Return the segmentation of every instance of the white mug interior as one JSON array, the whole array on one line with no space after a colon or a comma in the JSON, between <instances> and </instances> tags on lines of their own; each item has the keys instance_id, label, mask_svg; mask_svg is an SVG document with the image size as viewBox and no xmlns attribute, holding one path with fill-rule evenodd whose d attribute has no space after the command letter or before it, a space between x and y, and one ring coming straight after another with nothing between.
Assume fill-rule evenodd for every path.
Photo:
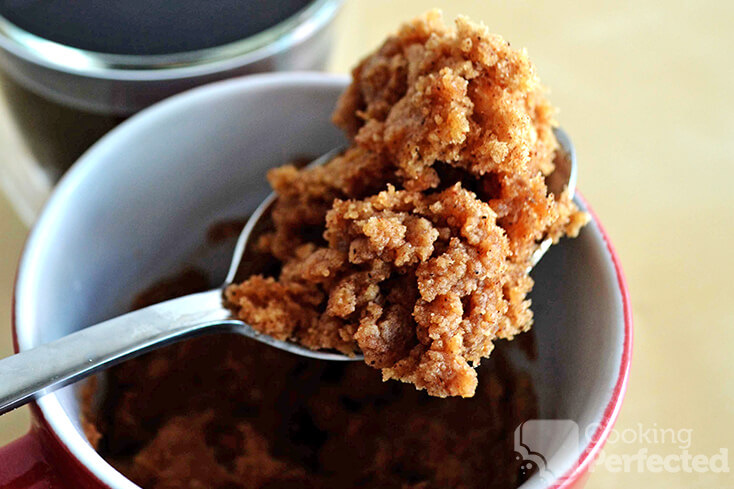
<instances>
[{"instance_id":1,"label":"white mug interior","mask_svg":"<svg viewBox=\"0 0 734 489\"><path fill-rule=\"evenodd\" d=\"M330 123L331 111L348 81L347 77L312 73L263 74L212 84L171 98L132 117L93 146L61 181L29 237L20 265L15 296L15 324L20 350L28 349L126 311L135 294L190 262L212 222L246 216L270 192L264 177L266 170L298 157L315 157L345 142L343 134ZM579 443L568 443L576 433L561 430L538 440L534 450L541 453L556 476L570 472L599 432L589 426L604 425L619 381L625 334L623 302L617 275L603 235L593 222L574 240L566 240L551 250L533 272L537 284L532 294L538 355L534 362L513 354L513 361L532 375L539 400L540 418L573 420L581 430ZM99 479L113 488L138 487L104 461L90 446L79 422L79 404L73 388L66 388L37 400L39 407L62 443ZM211 275L224 277L228 260L220 256L196 265L208 267ZM522 487L546 487L549 483L536 475Z\"/></svg>"}]
</instances>

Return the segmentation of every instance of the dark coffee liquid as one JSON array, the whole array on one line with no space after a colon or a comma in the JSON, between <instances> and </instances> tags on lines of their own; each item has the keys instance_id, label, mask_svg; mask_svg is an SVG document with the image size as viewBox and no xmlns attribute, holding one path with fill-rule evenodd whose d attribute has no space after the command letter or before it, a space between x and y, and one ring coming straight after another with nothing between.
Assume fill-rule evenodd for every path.
<instances>
[{"instance_id":1,"label":"dark coffee liquid","mask_svg":"<svg viewBox=\"0 0 734 489\"><path fill-rule=\"evenodd\" d=\"M0 15L21 28L43 38L74 47L103 53L148 55L177 53L219 46L252 36L292 16L309 4L312 0L74 0L0 0Z\"/></svg>"}]
</instances>

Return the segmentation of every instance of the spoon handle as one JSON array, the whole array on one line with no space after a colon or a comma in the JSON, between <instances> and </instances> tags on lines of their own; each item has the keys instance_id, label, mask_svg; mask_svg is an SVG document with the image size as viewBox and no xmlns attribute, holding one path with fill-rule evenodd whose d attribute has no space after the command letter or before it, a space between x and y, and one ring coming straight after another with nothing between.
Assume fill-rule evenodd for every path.
<instances>
[{"instance_id":1,"label":"spoon handle","mask_svg":"<svg viewBox=\"0 0 734 489\"><path fill-rule=\"evenodd\" d=\"M241 323L232 320L230 312L222 306L222 289L215 289L210 291L190 295L164 302L120 316L86 328L54 341L0 360L0 414L7 412L51 391L90 375L96 371L145 352L157 346L207 332L231 329Z\"/></svg>"}]
</instances>

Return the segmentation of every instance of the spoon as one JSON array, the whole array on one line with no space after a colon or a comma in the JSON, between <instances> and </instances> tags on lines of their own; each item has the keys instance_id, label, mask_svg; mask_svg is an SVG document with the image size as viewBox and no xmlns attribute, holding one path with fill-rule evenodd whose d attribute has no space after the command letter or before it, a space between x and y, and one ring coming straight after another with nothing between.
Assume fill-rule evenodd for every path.
<instances>
[{"instance_id":1,"label":"spoon","mask_svg":"<svg viewBox=\"0 0 734 489\"><path fill-rule=\"evenodd\" d=\"M170 300L125 314L83 329L59 339L0 360L0 415L63 386L67 385L120 362L183 339L205 334L228 332L241 334L266 344L301 356L330 361L363 361L362 355L349 356L327 351L316 351L291 342L278 340L268 335L260 333L244 322L234 317L223 301L223 289L234 281L253 232L263 218L267 218L276 197L272 192L252 214L238 239L230 267L223 285L210 291L193 294ZM561 147L556 160L556 169L548 179L549 190L557 195L566 186L572 196L575 188L576 168L574 149L563 130L557 129L556 135ZM341 147L316 159L309 166L323 165L341 152ZM542 241L532 259L533 267L551 245L551 240Z\"/></svg>"}]
</instances>

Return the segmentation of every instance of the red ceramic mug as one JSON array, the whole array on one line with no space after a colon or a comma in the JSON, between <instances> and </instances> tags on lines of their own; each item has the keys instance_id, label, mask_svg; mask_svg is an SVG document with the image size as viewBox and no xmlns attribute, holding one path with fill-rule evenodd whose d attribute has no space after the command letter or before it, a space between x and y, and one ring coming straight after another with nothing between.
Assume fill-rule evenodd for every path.
<instances>
[{"instance_id":1,"label":"red ceramic mug","mask_svg":"<svg viewBox=\"0 0 734 489\"><path fill-rule=\"evenodd\" d=\"M270 168L297 156L322 154L344 142L342 134L329 122L332 108L348 81L345 77L322 74L289 73L260 75L208 85L172 98L143 111L104 137L62 179L29 237L19 267L14 299L14 330L17 350L24 350L123 312L142 284L148 284L191 261L210 223L229 217L247 215L269 191L263 175ZM597 218L574 240L566 240L550 251L533 272L537 284L532 296L536 317L537 361L522 366L532 376L539 400L541 419L525 423L516 432L517 456L545 464L527 487L581 487L619 412L627 381L631 356L632 324L627 290L616 255ZM99 456L83 435L75 389L71 386L38 399L32 406L33 422L30 433L0 450L0 487L25 488L133 488L138 487ZM224 276L229 257L223 254L192 263Z\"/></svg>"}]
</instances>

